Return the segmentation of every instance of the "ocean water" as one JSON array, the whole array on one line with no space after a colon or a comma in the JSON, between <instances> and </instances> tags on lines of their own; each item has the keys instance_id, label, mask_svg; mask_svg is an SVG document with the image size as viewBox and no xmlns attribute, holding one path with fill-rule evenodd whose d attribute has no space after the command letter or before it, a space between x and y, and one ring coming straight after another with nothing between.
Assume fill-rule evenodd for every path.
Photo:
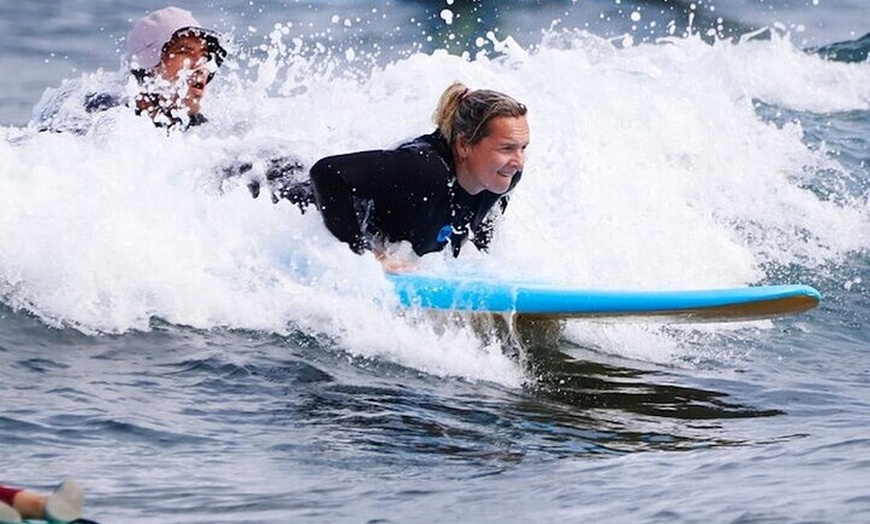
<instances>
[{"instance_id":1,"label":"ocean water","mask_svg":"<svg viewBox=\"0 0 870 524\"><path fill-rule=\"evenodd\" d=\"M86 516L103 523L435 522L730 522L738 523L865 522L870 511L870 333L870 218L867 205L870 194L870 21L863 0L444 2L178 2L229 36L232 53L203 104L209 125L169 135L121 108L98 115L84 134L36 132L30 115L58 90L81 93L118 82L122 40L133 21L163 3L63 1L0 3L0 246L0 439L4 444L4 482L47 492L64 477L78 478L88 493ZM530 107L531 140L526 168L489 255L426 256L424 269L447 272L472 271L591 287L673 289L788 283L812 284L825 295L819 308L797 316L749 323L685 325L571 321L557 339L533 336L522 347L465 319L399 313L375 259L357 256L332 239L316 214L250 196L242 180L221 178L221 167L234 162L287 153L311 162L326 154L381 147L428 130L437 95L453 80L509 92Z\"/></svg>"}]
</instances>

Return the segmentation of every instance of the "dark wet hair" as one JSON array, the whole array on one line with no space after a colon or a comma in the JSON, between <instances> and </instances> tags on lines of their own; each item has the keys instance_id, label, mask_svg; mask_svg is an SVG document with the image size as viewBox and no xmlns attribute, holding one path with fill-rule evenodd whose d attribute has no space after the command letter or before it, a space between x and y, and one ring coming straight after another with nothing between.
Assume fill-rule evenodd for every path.
<instances>
[{"instance_id":1,"label":"dark wet hair","mask_svg":"<svg viewBox=\"0 0 870 524\"><path fill-rule=\"evenodd\" d=\"M469 143L474 144L478 142L489 134L489 122L496 117L518 117L526 115L527 107L508 95L495 91L486 89L472 90L459 82L455 82L442 93L433 117L434 122L445 139L451 144L460 136L465 136Z\"/></svg>"}]
</instances>

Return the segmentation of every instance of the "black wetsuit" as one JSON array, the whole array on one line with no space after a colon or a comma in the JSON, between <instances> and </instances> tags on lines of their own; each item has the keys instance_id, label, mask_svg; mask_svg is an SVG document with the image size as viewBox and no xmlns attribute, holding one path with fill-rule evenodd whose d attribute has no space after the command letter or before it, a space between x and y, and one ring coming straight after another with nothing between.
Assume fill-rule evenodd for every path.
<instances>
[{"instance_id":1,"label":"black wetsuit","mask_svg":"<svg viewBox=\"0 0 870 524\"><path fill-rule=\"evenodd\" d=\"M490 242L496 213L505 210L509 193L521 178L521 173L515 174L507 193L500 195L485 190L475 195L470 195L457 184L453 155L447 142L438 131L421 136L394 149L369 151L329 157L320 160L309 170L317 205L329 230L359 254L371 248L373 243L384 241L390 242L409 241L418 255L442 250L449 242L456 257L468 238L481 250L485 250Z\"/></svg>"},{"instance_id":2,"label":"black wetsuit","mask_svg":"<svg viewBox=\"0 0 870 524\"><path fill-rule=\"evenodd\" d=\"M85 110L89 113L101 112L122 105L122 100L117 96L107 93L94 93L86 96L84 104ZM181 124L186 128L204 124L209 120L199 112L188 116L186 121L164 110L163 115L167 122L155 121L155 126L160 127L169 127L174 125ZM141 114L141 110L136 109L136 115Z\"/></svg>"},{"instance_id":3,"label":"black wetsuit","mask_svg":"<svg viewBox=\"0 0 870 524\"><path fill-rule=\"evenodd\" d=\"M83 108L88 115L96 114L127 104L120 95L104 92L102 93L90 93L84 96L82 103ZM54 132L67 132L82 136L87 133L88 128L70 125L51 114L41 116L36 125L39 132L49 131ZM169 127L179 124L185 129L207 123L208 119L200 113L189 115L188 120L183 120L168 113L164 113L165 121L154 121L156 127ZM141 114L141 110L135 109L137 115Z\"/></svg>"}]
</instances>

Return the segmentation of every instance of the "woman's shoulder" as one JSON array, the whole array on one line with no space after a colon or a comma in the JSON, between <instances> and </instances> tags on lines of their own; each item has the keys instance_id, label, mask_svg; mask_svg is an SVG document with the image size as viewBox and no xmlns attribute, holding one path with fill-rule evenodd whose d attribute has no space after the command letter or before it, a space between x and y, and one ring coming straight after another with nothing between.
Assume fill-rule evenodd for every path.
<instances>
[{"instance_id":1,"label":"woman's shoulder","mask_svg":"<svg viewBox=\"0 0 870 524\"><path fill-rule=\"evenodd\" d=\"M413 153L416 159L426 164L431 164L452 173L454 163L449 147L440 132L436 131L429 134L423 135L404 141L394 148L394 151L405 153Z\"/></svg>"},{"instance_id":2,"label":"woman's shoulder","mask_svg":"<svg viewBox=\"0 0 870 524\"><path fill-rule=\"evenodd\" d=\"M403 150L404 149L430 151L440 154L446 154L449 149L445 140L439 131L436 130L435 132L418 136L401 141L391 149Z\"/></svg>"}]
</instances>

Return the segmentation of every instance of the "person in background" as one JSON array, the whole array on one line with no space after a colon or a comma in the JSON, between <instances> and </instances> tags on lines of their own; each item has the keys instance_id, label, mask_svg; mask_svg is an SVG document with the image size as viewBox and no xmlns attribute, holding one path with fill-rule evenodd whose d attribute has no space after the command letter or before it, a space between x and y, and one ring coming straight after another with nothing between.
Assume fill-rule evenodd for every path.
<instances>
[{"instance_id":1,"label":"person in background","mask_svg":"<svg viewBox=\"0 0 870 524\"><path fill-rule=\"evenodd\" d=\"M49 90L35 110L35 124L38 131L69 132L83 136L91 129L93 116L119 106L130 106L138 114L148 116L157 127L186 129L207 123L207 118L201 113L201 106L210 82L227 56L219 34L213 30L204 28L188 10L170 6L152 12L135 24L126 38L125 79L133 77L136 95L131 97L120 89L122 85L108 85L96 92L82 91L82 86L67 82L58 90ZM304 212L314 201L305 165L297 156L280 151L229 156L216 167L218 177L223 181L243 179L252 196L256 198L264 185L273 201L287 200L296 205Z\"/></svg>"},{"instance_id":2,"label":"person in background","mask_svg":"<svg viewBox=\"0 0 870 524\"><path fill-rule=\"evenodd\" d=\"M189 11L171 6L153 12L138 22L128 34L126 43L128 63L131 75L137 80L140 90L134 101L136 113L148 115L156 125L172 126L178 124L188 126L199 125L206 121L200 110L208 85L227 55L217 32L202 27Z\"/></svg>"},{"instance_id":3,"label":"person in background","mask_svg":"<svg viewBox=\"0 0 870 524\"><path fill-rule=\"evenodd\" d=\"M137 113L149 116L156 125L170 127L180 124L186 128L208 122L199 110L208 85L227 55L216 31L203 28L189 12L176 7L167 7L148 15L133 27L127 38L127 59L132 76L136 79L141 90L134 100ZM304 174L304 164L294 155L278 154L255 162L230 159L221 168L224 180L245 174L248 189L254 198L258 197L262 185L268 187L273 204L284 198L297 206L303 211L314 201L310 185Z\"/></svg>"},{"instance_id":4,"label":"person in background","mask_svg":"<svg viewBox=\"0 0 870 524\"><path fill-rule=\"evenodd\" d=\"M126 39L125 68L122 82L116 79L93 90L78 83L65 81L61 88L48 90L34 111L34 122L38 131L70 132L77 134L86 134L92 124L92 117L105 111L120 106L131 106L137 113L148 116L157 126L186 128L202 124L208 120L201 114L201 104L210 83L227 54L216 31L202 27L189 11L171 6L150 13L133 26ZM135 89L124 88L129 78L134 79Z\"/></svg>"},{"instance_id":5,"label":"person in background","mask_svg":"<svg viewBox=\"0 0 870 524\"><path fill-rule=\"evenodd\" d=\"M358 254L371 250L389 272L412 269L414 257L396 256L395 244L407 241L417 256L441 250L449 244L455 257L468 239L479 249L485 251L489 245L495 220L505 210L509 194L521 179L529 137L526 106L505 94L487 89L472 90L460 83L454 83L443 92L433 118L437 128L433 133L418 137L393 149L366 151L323 158L312 166L310 173L316 204L329 231Z\"/></svg>"},{"instance_id":6,"label":"person in background","mask_svg":"<svg viewBox=\"0 0 870 524\"><path fill-rule=\"evenodd\" d=\"M69 523L80 521L83 511L84 493L81 487L73 480L64 480L51 495L45 495L23 489L0 485L0 524L16 524L22 522L22 519L32 519L45 520L56 523Z\"/></svg>"}]
</instances>

